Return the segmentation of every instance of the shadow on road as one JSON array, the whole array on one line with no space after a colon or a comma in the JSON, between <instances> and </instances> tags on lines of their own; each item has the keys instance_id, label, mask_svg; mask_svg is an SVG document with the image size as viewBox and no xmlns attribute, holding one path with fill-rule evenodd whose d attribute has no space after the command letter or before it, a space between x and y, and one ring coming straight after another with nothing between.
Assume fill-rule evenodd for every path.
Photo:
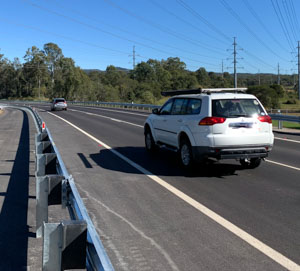
<instances>
[{"instance_id":1,"label":"shadow on road","mask_svg":"<svg viewBox=\"0 0 300 271\"><path fill-rule=\"evenodd\" d=\"M0 215L0 270L26 270L27 262L28 240L29 237L35 237L35 234L30 233L27 223L28 202L29 196L29 165L30 161L29 142L29 123L27 114L23 111L23 125L21 129L21 134L19 144L6 193L2 193L1 195L4 199Z\"/></svg>"},{"instance_id":2,"label":"shadow on road","mask_svg":"<svg viewBox=\"0 0 300 271\"><path fill-rule=\"evenodd\" d=\"M203 164L197 164L192 168L188 170L184 169L180 164L177 154L169 151L161 150L154 154L147 153L144 147L120 147L113 149L123 155L152 173L152 174L160 176L174 176L197 177L214 177L221 178L225 176L237 175L236 170L242 170L241 165L224 162L220 163L210 160ZM98 153L90 154L90 158L101 167L111 170L128 173L141 174L138 170L131 166L109 150L105 149Z\"/></svg>"}]
</instances>

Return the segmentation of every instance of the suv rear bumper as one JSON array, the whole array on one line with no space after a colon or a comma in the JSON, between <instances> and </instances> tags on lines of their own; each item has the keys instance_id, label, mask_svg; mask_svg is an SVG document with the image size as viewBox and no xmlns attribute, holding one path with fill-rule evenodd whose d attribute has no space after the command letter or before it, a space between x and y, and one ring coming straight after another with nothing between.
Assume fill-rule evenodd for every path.
<instances>
[{"instance_id":1,"label":"suv rear bumper","mask_svg":"<svg viewBox=\"0 0 300 271\"><path fill-rule=\"evenodd\" d=\"M254 146L244 147L246 146L240 147L235 146L233 147L225 147L227 148L221 147L219 148L205 147L196 146L198 147L192 147L194 159L200 161L207 158L215 158L219 160L222 159L230 159L253 158L264 158L268 156L268 152L272 149L272 145L265 145L263 146Z\"/></svg>"}]
</instances>

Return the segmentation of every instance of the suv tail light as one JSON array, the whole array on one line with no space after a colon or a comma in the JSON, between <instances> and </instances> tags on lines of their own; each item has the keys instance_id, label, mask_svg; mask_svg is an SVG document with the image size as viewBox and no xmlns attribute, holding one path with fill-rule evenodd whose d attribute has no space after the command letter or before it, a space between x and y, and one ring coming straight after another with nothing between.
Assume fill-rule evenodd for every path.
<instances>
[{"instance_id":1,"label":"suv tail light","mask_svg":"<svg viewBox=\"0 0 300 271\"><path fill-rule=\"evenodd\" d=\"M204 118L200 121L198 125L206 125L211 126L211 125L224 123L226 120L226 118L220 117L206 117Z\"/></svg>"},{"instance_id":2,"label":"suv tail light","mask_svg":"<svg viewBox=\"0 0 300 271\"><path fill-rule=\"evenodd\" d=\"M258 119L260 122L266 122L272 124L272 120L270 116L269 115L265 115L263 116L259 116Z\"/></svg>"}]
</instances>

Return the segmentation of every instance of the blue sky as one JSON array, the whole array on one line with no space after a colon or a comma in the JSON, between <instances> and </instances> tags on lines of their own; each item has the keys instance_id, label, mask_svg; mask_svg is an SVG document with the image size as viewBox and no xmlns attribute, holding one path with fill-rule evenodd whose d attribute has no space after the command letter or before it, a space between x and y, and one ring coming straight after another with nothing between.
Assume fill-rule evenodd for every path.
<instances>
[{"instance_id":1,"label":"blue sky","mask_svg":"<svg viewBox=\"0 0 300 271\"><path fill-rule=\"evenodd\" d=\"M105 70L108 65L112 65L132 69L133 61L132 57L134 45L136 52L136 63L150 59L166 59L170 57L178 57L186 63L187 69L195 71L200 67L205 67L207 71L221 72L223 63L224 71L233 72L233 37L236 37L238 57L238 72L248 72L255 73L262 72L277 73L278 62L281 74L296 72L297 64L296 52L297 42L300 38L300 0L162 0L44 0L2 0L0 12L0 52L11 61L17 56L23 62L23 57L27 49L34 45L41 49L45 43L54 42L61 48L65 56L73 58L77 66L86 69L98 69Z\"/></svg>"}]
</instances>

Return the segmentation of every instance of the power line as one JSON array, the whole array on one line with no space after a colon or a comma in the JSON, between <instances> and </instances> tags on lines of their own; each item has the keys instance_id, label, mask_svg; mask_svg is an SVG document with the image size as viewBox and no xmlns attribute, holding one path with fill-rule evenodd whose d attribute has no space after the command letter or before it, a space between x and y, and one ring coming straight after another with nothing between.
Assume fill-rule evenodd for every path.
<instances>
[{"instance_id":1,"label":"power line","mask_svg":"<svg viewBox=\"0 0 300 271\"><path fill-rule=\"evenodd\" d=\"M179 4L196 18L203 22L205 24L216 33L223 37L226 40L230 42L231 42L231 38L228 36L223 32L219 30L219 29L209 22L197 12L182 0L176 0Z\"/></svg>"},{"instance_id":2,"label":"power line","mask_svg":"<svg viewBox=\"0 0 300 271\"><path fill-rule=\"evenodd\" d=\"M128 55L128 52L123 51L105 47L95 44L77 39L52 32L41 29L36 27L18 23L14 22L16 21L11 21L6 19L0 18L0 21L11 24L16 26L30 29L36 31L52 35L58 37L75 42L80 43L91 46L92 47L98 48L110 51L119 53L120 54Z\"/></svg>"},{"instance_id":3,"label":"power line","mask_svg":"<svg viewBox=\"0 0 300 271\"><path fill-rule=\"evenodd\" d=\"M296 13L294 5L293 0L290 0L290 5L292 12L292 16L294 19L295 24L296 28L298 30L299 38L300 36L300 27L298 19Z\"/></svg>"},{"instance_id":4,"label":"power line","mask_svg":"<svg viewBox=\"0 0 300 271\"><path fill-rule=\"evenodd\" d=\"M243 58L243 62L248 66L250 66L254 69L257 70L258 68L259 67L255 66L249 62L244 59Z\"/></svg>"},{"instance_id":5,"label":"power line","mask_svg":"<svg viewBox=\"0 0 300 271\"><path fill-rule=\"evenodd\" d=\"M133 43L138 44L141 46L157 51L166 55L170 55L170 52L145 44L131 39L126 38L110 32L102 29L96 26L91 25L73 18L59 13L40 6L36 4L32 3L29 4L45 11L51 13L69 20L74 22L85 26L86 27L91 28L94 30L99 31L104 33L129 42ZM186 59L190 61L199 63L206 64L214 66L214 64L209 63L182 56L179 56L183 59ZM28 2L30 1L24 0L22 0Z\"/></svg>"},{"instance_id":6,"label":"power line","mask_svg":"<svg viewBox=\"0 0 300 271\"><path fill-rule=\"evenodd\" d=\"M250 4L248 0L243 0L244 3L247 8L265 31L273 40L276 44L280 46L283 50L287 51L287 50L275 37L267 28L266 26L255 11Z\"/></svg>"},{"instance_id":7,"label":"power line","mask_svg":"<svg viewBox=\"0 0 300 271\"><path fill-rule=\"evenodd\" d=\"M114 2L111 0L103 0L113 7L118 9L130 16L135 18L149 25L154 28L155 28L176 38L182 41L186 41L187 42L195 45L199 47L199 46L207 50L214 51L212 52L218 53L220 52L218 52L209 48L205 47L197 40L192 39L182 34L176 32L166 27L156 23L143 17L136 14L118 5Z\"/></svg>"},{"instance_id":8,"label":"power line","mask_svg":"<svg viewBox=\"0 0 300 271\"><path fill-rule=\"evenodd\" d=\"M212 59L220 59L216 57L212 57L197 53L198 52L192 52L185 49L179 48L172 45L163 43L158 41L159 40L153 40L135 33L131 32L116 26L113 26L101 20L93 18L84 14L83 13L73 9L69 9L70 11L83 17L101 24L101 25L105 25L111 28L116 29L121 32L123 32L139 38L143 40L149 41L163 46L177 50L181 52L186 52L186 53L194 55ZM58 7L66 8L63 6L56 2L58 1L53 1ZM203 47L204 49L211 50L212 47ZM214 49L221 50L220 48L216 48ZM215 52L217 51L212 51ZM22 0L24 1L26 0Z\"/></svg>"},{"instance_id":9,"label":"power line","mask_svg":"<svg viewBox=\"0 0 300 271\"><path fill-rule=\"evenodd\" d=\"M289 29L291 29L291 32L294 38L295 43L297 40L296 33L293 20L292 19L289 7L287 4L286 0L282 1L286 17L290 26Z\"/></svg>"},{"instance_id":10,"label":"power line","mask_svg":"<svg viewBox=\"0 0 300 271\"><path fill-rule=\"evenodd\" d=\"M273 54L282 59L286 61L288 61L284 59L274 51L264 42L259 38L256 34L241 18L230 6L225 0L219 0L220 2L231 15L247 30L256 40Z\"/></svg>"},{"instance_id":11,"label":"power line","mask_svg":"<svg viewBox=\"0 0 300 271\"><path fill-rule=\"evenodd\" d=\"M255 55L244 49L243 51L249 56L256 59L256 60L260 62L266 66L270 67L270 68L274 69L274 67L270 64L261 59Z\"/></svg>"},{"instance_id":12,"label":"power line","mask_svg":"<svg viewBox=\"0 0 300 271\"><path fill-rule=\"evenodd\" d=\"M193 28L207 36L222 43L224 43L224 42L208 33L204 31L200 28L197 26L186 20L174 13L169 10L169 8L166 8L157 2L158 1L153 0L149 0L151 3L157 7L162 10L166 13L174 17L178 20ZM208 45L206 46L210 46L212 48L219 49L217 50L222 50L222 49L214 47L215 46Z\"/></svg>"},{"instance_id":13,"label":"power line","mask_svg":"<svg viewBox=\"0 0 300 271\"><path fill-rule=\"evenodd\" d=\"M277 17L280 24L283 32L291 49L292 52L294 52L293 43L290 36L288 29L287 29L285 21L282 15L282 13L279 5L277 0L271 0L272 5ZM274 1L276 1L276 6L274 2Z\"/></svg>"}]
</instances>

